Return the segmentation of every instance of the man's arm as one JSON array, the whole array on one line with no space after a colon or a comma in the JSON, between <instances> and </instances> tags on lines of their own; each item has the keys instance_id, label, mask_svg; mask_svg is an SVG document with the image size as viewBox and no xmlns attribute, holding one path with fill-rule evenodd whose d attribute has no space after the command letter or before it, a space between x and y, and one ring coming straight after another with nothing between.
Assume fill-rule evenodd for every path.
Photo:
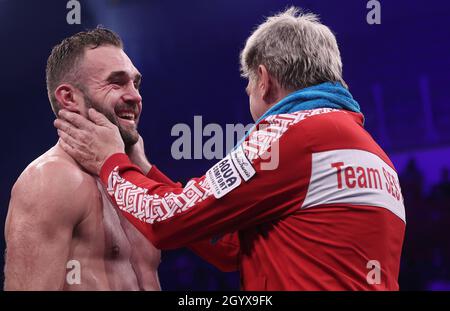
<instances>
[{"instance_id":1,"label":"man's arm","mask_svg":"<svg viewBox=\"0 0 450 311\"><path fill-rule=\"evenodd\" d=\"M210 237L243 229L274 221L298 211L306 195L311 172L311 140L303 123L295 124L305 118L286 121L283 117L264 120L255 128L242 144L242 149L236 150L215 165L202 177L192 179L183 187L175 187L147 178L137 166L132 163L124 153L122 144L118 142L120 135L117 128L106 117L90 108L89 117L93 122L77 114L62 110L59 114L62 118L55 121L62 147L87 170L98 175L107 187L108 193L126 218L152 242L157 248L166 249L181 247Z\"/></svg>"},{"instance_id":2,"label":"man's arm","mask_svg":"<svg viewBox=\"0 0 450 311\"><path fill-rule=\"evenodd\" d=\"M124 215L131 222L159 249L170 249L188 245L205 239L275 221L298 211L305 197L310 176L311 156L308 146L308 135L301 123L286 132L280 132L281 125L275 124L252 133L239 149L234 151L215 165L203 177L191 179L184 187L167 185L148 178L122 154L115 154L107 159L101 169L100 176L110 195ZM274 168L270 166L277 163ZM264 139L263 144L259 140Z\"/></svg>"},{"instance_id":3,"label":"man's arm","mask_svg":"<svg viewBox=\"0 0 450 311\"><path fill-rule=\"evenodd\" d=\"M5 234L7 249L5 272L5 290L63 290L66 274L66 265L68 260L73 231L75 227L83 218L87 210L84 198L88 195L85 191L85 182L81 172L74 172L66 163L49 162L28 168L21 176L14 186L12 190L5 230ZM80 190L75 193L75 189Z\"/></svg>"},{"instance_id":4,"label":"man's arm","mask_svg":"<svg viewBox=\"0 0 450 311\"><path fill-rule=\"evenodd\" d=\"M195 242L187 246L192 251L206 261L215 266L222 271L229 272L238 270L238 264L240 248L238 233L234 232L225 235L217 240L211 238L207 238L201 241ZM150 168L146 176L149 178L161 183L175 187L181 187L181 183L176 183L164 174L154 165L149 165L146 166ZM133 163L137 164L134 160ZM142 169L141 165L138 166Z\"/></svg>"}]
</instances>

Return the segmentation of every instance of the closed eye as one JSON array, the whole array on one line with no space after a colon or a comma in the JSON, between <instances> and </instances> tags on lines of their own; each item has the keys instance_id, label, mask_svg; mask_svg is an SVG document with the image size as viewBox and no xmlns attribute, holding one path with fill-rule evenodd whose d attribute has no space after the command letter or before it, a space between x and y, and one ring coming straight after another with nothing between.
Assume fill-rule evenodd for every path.
<instances>
[{"instance_id":1,"label":"closed eye","mask_svg":"<svg viewBox=\"0 0 450 311\"><path fill-rule=\"evenodd\" d=\"M124 79L113 79L108 81L110 85L116 86L120 86L120 87L126 84L126 80Z\"/></svg>"},{"instance_id":2,"label":"closed eye","mask_svg":"<svg viewBox=\"0 0 450 311\"><path fill-rule=\"evenodd\" d=\"M125 86L132 81L134 86L138 91L139 89L141 84L141 80L142 78L140 74L136 74L136 75L133 80L125 71L118 71L116 72L112 72L106 80L108 84L121 87Z\"/></svg>"}]
</instances>

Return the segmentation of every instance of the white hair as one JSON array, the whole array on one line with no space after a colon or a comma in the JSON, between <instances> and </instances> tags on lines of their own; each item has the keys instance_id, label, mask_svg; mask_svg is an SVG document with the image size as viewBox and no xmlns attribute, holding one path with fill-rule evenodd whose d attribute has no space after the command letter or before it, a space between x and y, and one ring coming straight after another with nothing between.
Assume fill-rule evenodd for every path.
<instances>
[{"instance_id":1,"label":"white hair","mask_svg":"<svg viewBox=\"0 0 450 311\"><path fill-rule=\"evenodd\" d=\"M342 77L342 63L339 50L335 36L329 28L321 23L317 15L309 13L304 13L296 7L291 7L285 11L270 17L255 30L247 40L245 47L241 52L240 59L242 76L251 79L256 77L256 73L259 65L264 65L268 71L284 89L293 91L324 82L341 82L346 88L347 86Z\"/></svg>"}]
</instances>

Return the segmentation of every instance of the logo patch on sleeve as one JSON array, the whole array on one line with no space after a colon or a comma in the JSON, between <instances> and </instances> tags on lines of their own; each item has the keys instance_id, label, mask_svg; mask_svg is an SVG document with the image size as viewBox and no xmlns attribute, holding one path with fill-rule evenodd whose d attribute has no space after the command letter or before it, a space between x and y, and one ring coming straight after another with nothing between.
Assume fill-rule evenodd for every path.
<instances>
[{"instance_id":1,"label":"logo patch on sleeve","mask_svg":"<svg viewBox=\"0 0 450 311\"><path fill-rule=\"evenodd\" d=\"M227 156L208 170L206 174L206 178L211 188L215 198L219 199L240 185L241 181L240 175L234 166L229 154Z\"/></svg>"},{"instance_id":2,"label":"logo patch on sleeve","mask_svg":"<svg viewBox=\"0 0 450 311\"><path fill-rule=\"evenodd\" d=\"M253 177L256 172L251 163L247 158L243 149L242 145L235 150L231 152L231 158L235 166L244 180L247 181L252 177Z\"/></svg>"}]
</instances>

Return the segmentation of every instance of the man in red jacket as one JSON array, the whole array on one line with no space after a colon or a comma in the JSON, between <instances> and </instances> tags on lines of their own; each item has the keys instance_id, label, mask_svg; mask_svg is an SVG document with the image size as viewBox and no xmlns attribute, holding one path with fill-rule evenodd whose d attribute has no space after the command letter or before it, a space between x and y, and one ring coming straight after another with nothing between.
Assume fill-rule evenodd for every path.
<instances>
[{"instance_id":1,"label":"man in red jacket","mask_svg":"<svg viewBox=\"0 0 450 311\"><path fill-rule=\"evenodd\" d=\"M241 55L242 74L249 79L247 90L255 126L236 148L199 178L191 179L184 187L171 181L153 167L145 177L138 167L132 164L125 153L116 128L102 115L91 109L88 114L91 121L63 110L55 122L64 149L89 171L100 176L110 196L124 216L157 247L163 249L177 248L210 237L215 237L238 231L239 252L226 257L222 269L240 269L243 290L398 290L398 273L405 226L405 212L397 173L389 158L363 128L363 117L358 104L350 94L342 77L342 64L336 40L331 31L312 14L303 14L293 8L269 18L250 36Z\"/></svg>"}]
</instances>

